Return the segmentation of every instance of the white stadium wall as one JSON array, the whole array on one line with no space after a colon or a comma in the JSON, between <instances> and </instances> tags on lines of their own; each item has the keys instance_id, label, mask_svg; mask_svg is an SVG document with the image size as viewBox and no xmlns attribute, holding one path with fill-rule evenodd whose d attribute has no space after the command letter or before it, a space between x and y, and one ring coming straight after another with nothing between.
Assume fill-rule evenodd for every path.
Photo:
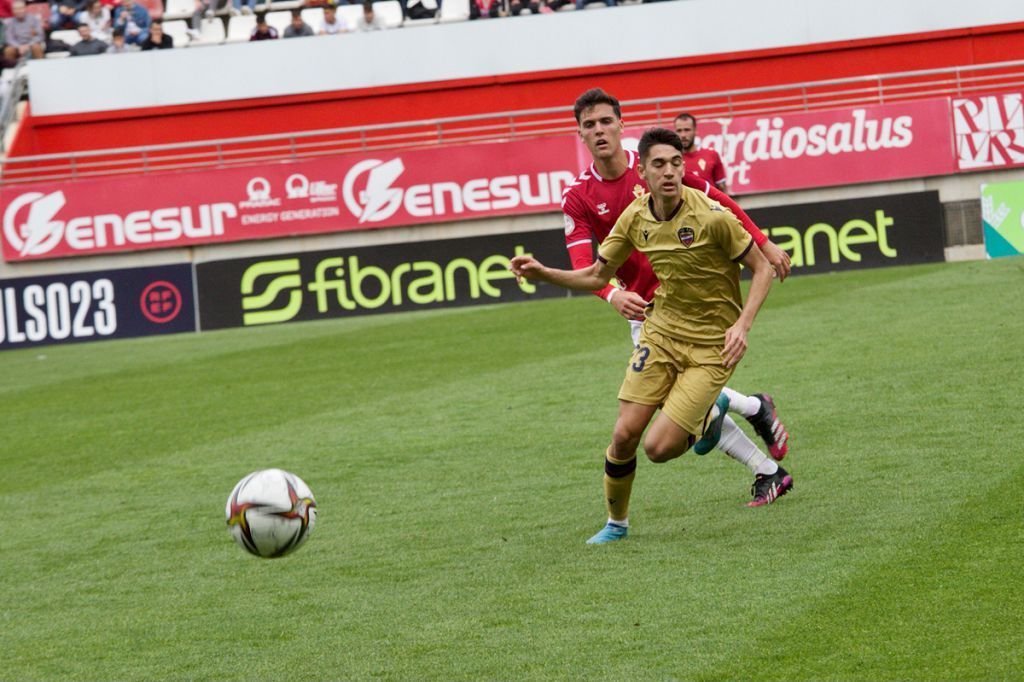
<instances>
[{"instance_id":1,"label":"white stadium wall","mask_svg":"<svg viewBox=\"0 0 1024 682\"><path fill-rule=\"evenodd\" d=\"M130 54L100 63L92 59L49 60L31 63L32 111L37 116L143 108L377 87L635 62L842 41L1024 21L1024 3L1020 0L988 0L972 3L925 0L831 0L679 0L618 9L520 17L512 21L481 21L431 25L378 33L346 35L337 40L287 40L261 43L258 50L247 44Z\"/></svg>"}]
</instances>

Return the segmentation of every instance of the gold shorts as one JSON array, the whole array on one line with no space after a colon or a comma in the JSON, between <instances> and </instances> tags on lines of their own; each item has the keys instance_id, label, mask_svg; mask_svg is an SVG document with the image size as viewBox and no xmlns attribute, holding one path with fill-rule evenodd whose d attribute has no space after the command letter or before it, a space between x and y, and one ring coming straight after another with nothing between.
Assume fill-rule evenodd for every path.
<instances>
[{"instance_id":1,"label":"gold shorts","mask_svg":"<svg viewBox=\"0 0 1024 682\"><path fill-rule=\"evenodd\" d=\"M731 376L733 369L724 367L720 355L721 347L696 345L674 339L651 329L645 325L626 371L626 375L618 395L618 399L645 405L662 405L663 413L685 431L699 437L705 429L707 417L715 401Z\"/></svg>"}]
</instances>

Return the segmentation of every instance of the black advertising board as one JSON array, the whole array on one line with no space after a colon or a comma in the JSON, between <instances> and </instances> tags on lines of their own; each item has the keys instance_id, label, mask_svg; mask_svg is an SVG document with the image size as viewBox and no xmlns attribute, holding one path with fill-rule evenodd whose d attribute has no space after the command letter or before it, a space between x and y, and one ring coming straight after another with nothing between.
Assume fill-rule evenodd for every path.
<instances>
[{"instance_id":1,"label":"black advertising board","mask_svg":"<svg viewBox=\"0 0 1024 682\"><path fill-rule=\"evenodd\" d=\"M799 274L944 261L944 218L937 191L752 209L746 211L771 240L790 253L793 264L793 274Z\"/></svg>"},{"instance_id":2,"label":"black advertising board","mask_svg":"<svg viewBox=\"0 0 1024 682\"><path fill-rule=\"evenodd\" d=\"M564 240L559 229L533 232L329 250L209 262L196 265L201 328L205 330L380 313L505 302L565 296L565 290L550 285L516 281L508 269L509 259L516 254L531 254L546 264L561 267L569 267Z\"/></svg>"},{"instance_id":3,"label":"black advertising board","mask_svg":"<svg viewBox=\"0 0 1024 682\"><path fill-rule=\"evenodd\" d=\"M10 349L40 345L196 331L192 270L191 264L174 265L0 280L0 349Z\"/></svg>"}]
</instances>

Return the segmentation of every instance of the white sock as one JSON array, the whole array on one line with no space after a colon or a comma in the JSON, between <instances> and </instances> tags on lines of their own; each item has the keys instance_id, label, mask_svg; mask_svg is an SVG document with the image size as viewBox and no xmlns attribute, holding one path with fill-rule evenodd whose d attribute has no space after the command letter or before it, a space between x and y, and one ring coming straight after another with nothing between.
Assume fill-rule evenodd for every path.
<instances>
[{"instance_id":1,"label":"white sock","mask_svg":"<svg viewBox=\"0 0 1024 682\"><path fill-rule=\"evenodd\" d=\"M623 520L616 520L609 517L608 524L623 527L629 527L628 518Z\"/></svg>"},{"instance_id":2,"label":"white sock","mask_svg":"<svg viewBox=\"0 0 1024 682\"><path fill-rule=\"evenodd\" d=\"M730 399L730 410L746 417L754 416L760 410L761 404L760 400L755 397L742 394L728 387L723 387L722 392Z\"/></svg>"},{"instance_id":3,"label":"white sock","mask_svg":"<svg viewBox=\"0 0 1024 682\"><path fill-rule=\"evenodd\" d=\"M747 466L752 473L770 475L778 471L778 465L766 456L752 440L742 431L730 417L726 416L723 422L721 437L717 447L735 460Z\"/></svg>"}]
</instances>

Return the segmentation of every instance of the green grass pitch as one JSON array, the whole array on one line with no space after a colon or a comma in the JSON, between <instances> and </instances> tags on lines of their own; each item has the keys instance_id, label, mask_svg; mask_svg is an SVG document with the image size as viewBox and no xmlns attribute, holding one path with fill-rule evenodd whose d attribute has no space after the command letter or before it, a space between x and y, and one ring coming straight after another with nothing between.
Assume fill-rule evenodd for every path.
<instances>
[{"instance_id":1,"label":"green grass pitch","mask_svg":"<svg viewBox=\"0 0 1024 682\"><path fill-rule=\"evenodd\" d=\"M787 464L796 489L769 508L745 509L751 476L719 453L638 467L628 541L596 548L583 543L604 522L600 464L616 412L615 394L629 353L625 322L590 297L0 353L0 680L103 680L517 680L810 679L869 680L1024 679L1024 370L1024 258L911 267L797 278L775 287L751 335L751 349L730 383L741 392L772 391L793 439ZM223 503L238 478L270 465L292 470L311 484L321 510L316 530L304 548L284 560L260 560L243 553L225 531Z\"/></svg>"}]
</instances>

